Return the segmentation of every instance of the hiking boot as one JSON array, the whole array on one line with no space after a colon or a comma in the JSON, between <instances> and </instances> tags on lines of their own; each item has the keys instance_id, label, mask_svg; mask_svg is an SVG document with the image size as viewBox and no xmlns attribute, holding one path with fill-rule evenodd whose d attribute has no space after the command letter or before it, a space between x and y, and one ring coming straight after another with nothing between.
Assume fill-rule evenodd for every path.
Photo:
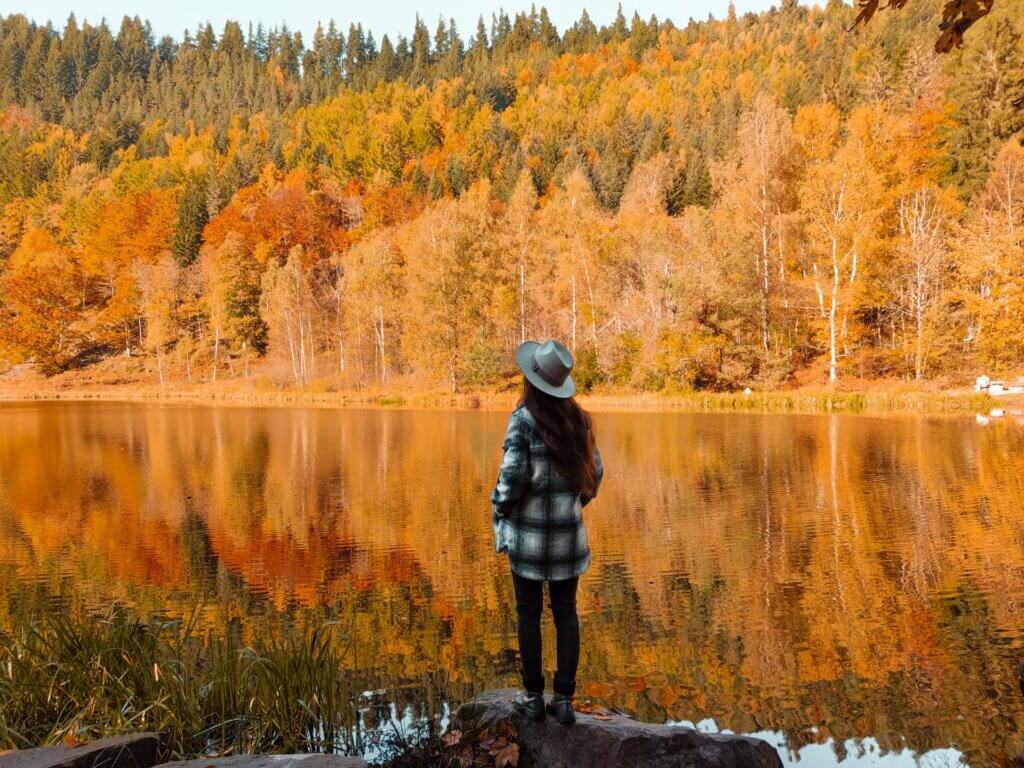
<instances>
[{"instance_id":1,"label":"hiking boot","mask_svg":"<svg viewBox=\"0 0 1024 768\"><path fill-rule=\"evenodd\" d=\"M523 691L516 696L513 702L515 710L525 715L532 720L542 720L545 716L545 704L542 692Z\"/></svg>"},{"instance_id":2,"label":"hiking boot","mask_svg":"<svg viewBox=\"0 0 1024 768\"><path fill-rule=\"evenodd\" d=\"M559 723L566 725L574 723L576 720L573 704L573 697L555 693L550 703L546 704L546 712L557 719Z\"/></svg>"}]
</instances>

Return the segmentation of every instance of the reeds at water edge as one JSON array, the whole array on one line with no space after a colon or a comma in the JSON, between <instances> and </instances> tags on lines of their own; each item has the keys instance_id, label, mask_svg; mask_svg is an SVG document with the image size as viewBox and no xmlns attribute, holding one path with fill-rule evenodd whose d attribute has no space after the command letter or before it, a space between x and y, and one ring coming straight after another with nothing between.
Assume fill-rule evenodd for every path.
<instances>
[{"instance_id":1,"label":"reeds at water edge","mask_svg":"<svg viewBox=\"0 0 1024 768\"><path fill-rule=\"evenodd\" d=\"M49 612L34 619L18 619L10 630L0 631L0 750L67 742L133 731L159 731L165 735L170 753L176 757L240 753L287 752L358 753L361 749L360 699L367 683L353 661L353 645L337 622L256 639L246 646L232 631L219 636L199 630L198 611L184 621L140 620L117 606L103 614Z\"/></svg>"}]
</instances>

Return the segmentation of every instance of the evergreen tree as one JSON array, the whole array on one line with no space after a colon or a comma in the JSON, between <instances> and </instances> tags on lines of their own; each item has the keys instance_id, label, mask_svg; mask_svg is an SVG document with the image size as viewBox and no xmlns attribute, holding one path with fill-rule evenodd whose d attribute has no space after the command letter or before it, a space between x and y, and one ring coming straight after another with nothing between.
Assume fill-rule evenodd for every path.
<instances>
[{"instance_id":1,"label":"evergreen tree","mask_svg":"<svg viewBox=\"0 0 1024 768\"><path fill-rule=\"evenodd\" d=\"M581 12L580 18L565 34L563 40L563 47L567 50L579 53L591 51L595 48L598 40L598 31L591 19L586 9Z\"/></svg>"},{"instance_id":2,"label":"evergreen tree","mask_svg":"<svg viewBox=\"0 0 1024 768\"><path fill-rule=\"evenodd\" d=\"M380 82L391 82L398 76L400 64L394 48L387 34L385 34L382 39L379 53L374 64L374 81L371 86L375 85Z\"/></svg>"},{"instance_id":3,"label":"evergreen tree","mask_svg":"<svg viewBox=\"0 0 1024 768\"><path fill-rule=\"evenodd\" d=\"M350 24L345 46L344 63L346 82L354 83L365 61L366 55L366 47L364 35L361 24Z\"/></svg>"},{"instance_id":4,"label":"evergreen tree","mask_svg":"<svg viewBox=\"0 0 1024 768\"><path fill-rule=\"evenodd\" d=\"M619 42L627 38L629 33L628 24L623 12L621 3L618 3L616 15L611 28L607 34L607 38L614 42Z\"/></svg>"},{"instance_id":5,"label":"evergreen tree","mask_svg":"<svg viewBox=\"0 0 1024 768\"><path fill-rule=\"evenodd\" d=\"M421 84L426 82L428 75L428 68L431 62L431 56L429 34L425 25L417 15L412 40L410 81L414 84Z\"/></svg>"},{"instance_id":6,"label":"evergreen tree","mask_svg":"<svg viewBox=\"0 0 1024 768\"><path fill-rule=\"evenodd\" d=\"M707 164L702 154L695 147L687 153L686 161L675 170L670 184L666 191L666 209L671 216L678 216L689 206L709 207L712 201L712 182Z\"/></svg>"},{"instance_id":7,"label":"evergreen tree","mask_svg":"<svg viewBox=\"0 0 1024 768\"><path fill-rule=\"evenodd\" d=\"M479 16L475 35L471 38L470 45L465 57L465 67L468 76L472 78L482 71L489 64L489 47L486 27L482 16Z\"/></svg>"},{"instance_id":8,"label":"evergreen tree","mask_svg":"<svg viewBox=\"0 0 1024 768\"><path fill-rule=\"evenodd\" d=\"M538 33L540 45L546 49L557 51L560 46L560 37L557 29L551 21L546 6L540 8Z\"/></svg>"},{"instance_id":9,"label":"evergreen tree","mask_svg":"<svg viewBox=\"0 0 1024 768\"><path fill-rule=\"evenodd\" d=\"M208 220L207 199L207 181L205 176L198 173L192 173L185 177L177 202L175 226L171 246L171 250L178 264L183 267L192 264L198 256L202 240L202 232Z\"/></svg>"},{"instance_id":10,"label":"evergreen tree","mask_svg":"<svg viewBox=\"0 0 1024 768\"><path fill-rule=\"evenodd\" d=\"M492 30L491 35L492 51L504 46L505 41L511 33L512 26L508 15L502 10L495 16L492 15Z\"/></svg>"},{"instance_id":11,"label":"evergreen tree","mask_svg":"<svg viewBox=\"0 0 1024 768\"><path fill-rule=\"evenodd\" d=\"M633 58L639 60L643 57L644 52L655 45L657 41L657 32L656 21L649 25L641 19L638 13L634 13L630 28L629 40L630 48L630 52Z\"/></svg>"},{"instance_id":12,"label":"evergreen tree","mask_svg":"<svg viewBox=\"0 0 1024 768\"><path fill-rule=\"evenodd\" d=\"M968 49L961 54L963 61L962 73L954 82L951 96L957 106L948 144L952 158L950 175L963 194L971 194L983 184L992 160L1004 140L1024 129L1024 39L1021 32L1009 18L1001 17L988 20L994 22L992 35L971 37Z\"/></svg>"}]
</instances>

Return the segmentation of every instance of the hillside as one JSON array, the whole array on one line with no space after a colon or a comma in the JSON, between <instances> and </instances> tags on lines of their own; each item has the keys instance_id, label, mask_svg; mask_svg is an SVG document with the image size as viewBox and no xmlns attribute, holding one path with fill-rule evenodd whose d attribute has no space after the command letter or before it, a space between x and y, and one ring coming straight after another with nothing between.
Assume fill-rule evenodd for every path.
<instances>
[{"instance_id":1,"label":"hillside","mask_svg":"<svg viewBox=\"0 0 1024 768\"><path fill-rule=\"evenodd\" d=\"M942 57L933 52L938 2L916 2L852 32L854 11L839 2L687 23L621 17L599 30L584 13L572 28L559 32L544 12L482 21L468 38L443 21L433 33L418 19L409 38L375 40L360 28L322 27L308 46L288 29L199 28L180 41L155 38L143 20L125 19L117 31L70 21L60 31L11 15L0 22L0 366L42 375L170 384L247 377L300 387L474 390L491 387L511 370L511 352L522 338L558 336L574 348L581 386L638 391L724 390L872 379L966 382L978 371L1019 374L1024 353L1024 2L1009 0L970 30L964 47Z\"/></svg>"}]
</instances>

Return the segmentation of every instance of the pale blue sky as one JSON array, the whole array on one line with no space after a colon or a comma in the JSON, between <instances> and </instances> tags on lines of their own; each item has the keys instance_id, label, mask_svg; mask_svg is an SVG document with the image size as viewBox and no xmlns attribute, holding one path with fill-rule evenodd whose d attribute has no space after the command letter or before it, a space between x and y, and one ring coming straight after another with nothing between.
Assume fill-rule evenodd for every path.
<instances>
[{"instance_id":1,"label":"pale blue sky","mask_svg":"<svg viewBox=\"0 0 1024 768\"><path fill-rule=\"evenodd\" d=\"M490 14L503 6L508 14L531 7L529 0L409 0L394 2L328 2L321 0L292 0L288 2L257 0L170 0L159 3L136 0L0 0L0 14L21 13L39 22L51 21L59 28L73 11L78 19L96 23L104 17L115 30L123 15L137 15L150 21L157 36L169 34L179 39L184 28L194 29L198 23L210 21L219 32L227 18L238 20L244 25L261 21L268 27L286 21L290 28L302 31L304 40L308 43L319 19L325 23L332 18L346 30L350 22L357 21L373 31L378 41L383 34L410 33L417 12L423 17L432 33L440 15L454 18L465 39L475 30L477 17L482 14L489 25ZM717 18L725 14L729 0L628 0L622 3L625 15L630 18L635 8L646 19L653 12L660 18L668 17L678 24L684 24L691 17L702 19L712 12ZM590 0L586 3L551 0L537 5L546 5L553 21L562 30L577 18L585 6L597 25L613 20L618 0ZM771 0L734 0L738 12L765 10L773 4Z\"/></svg>"}]
</instances>

